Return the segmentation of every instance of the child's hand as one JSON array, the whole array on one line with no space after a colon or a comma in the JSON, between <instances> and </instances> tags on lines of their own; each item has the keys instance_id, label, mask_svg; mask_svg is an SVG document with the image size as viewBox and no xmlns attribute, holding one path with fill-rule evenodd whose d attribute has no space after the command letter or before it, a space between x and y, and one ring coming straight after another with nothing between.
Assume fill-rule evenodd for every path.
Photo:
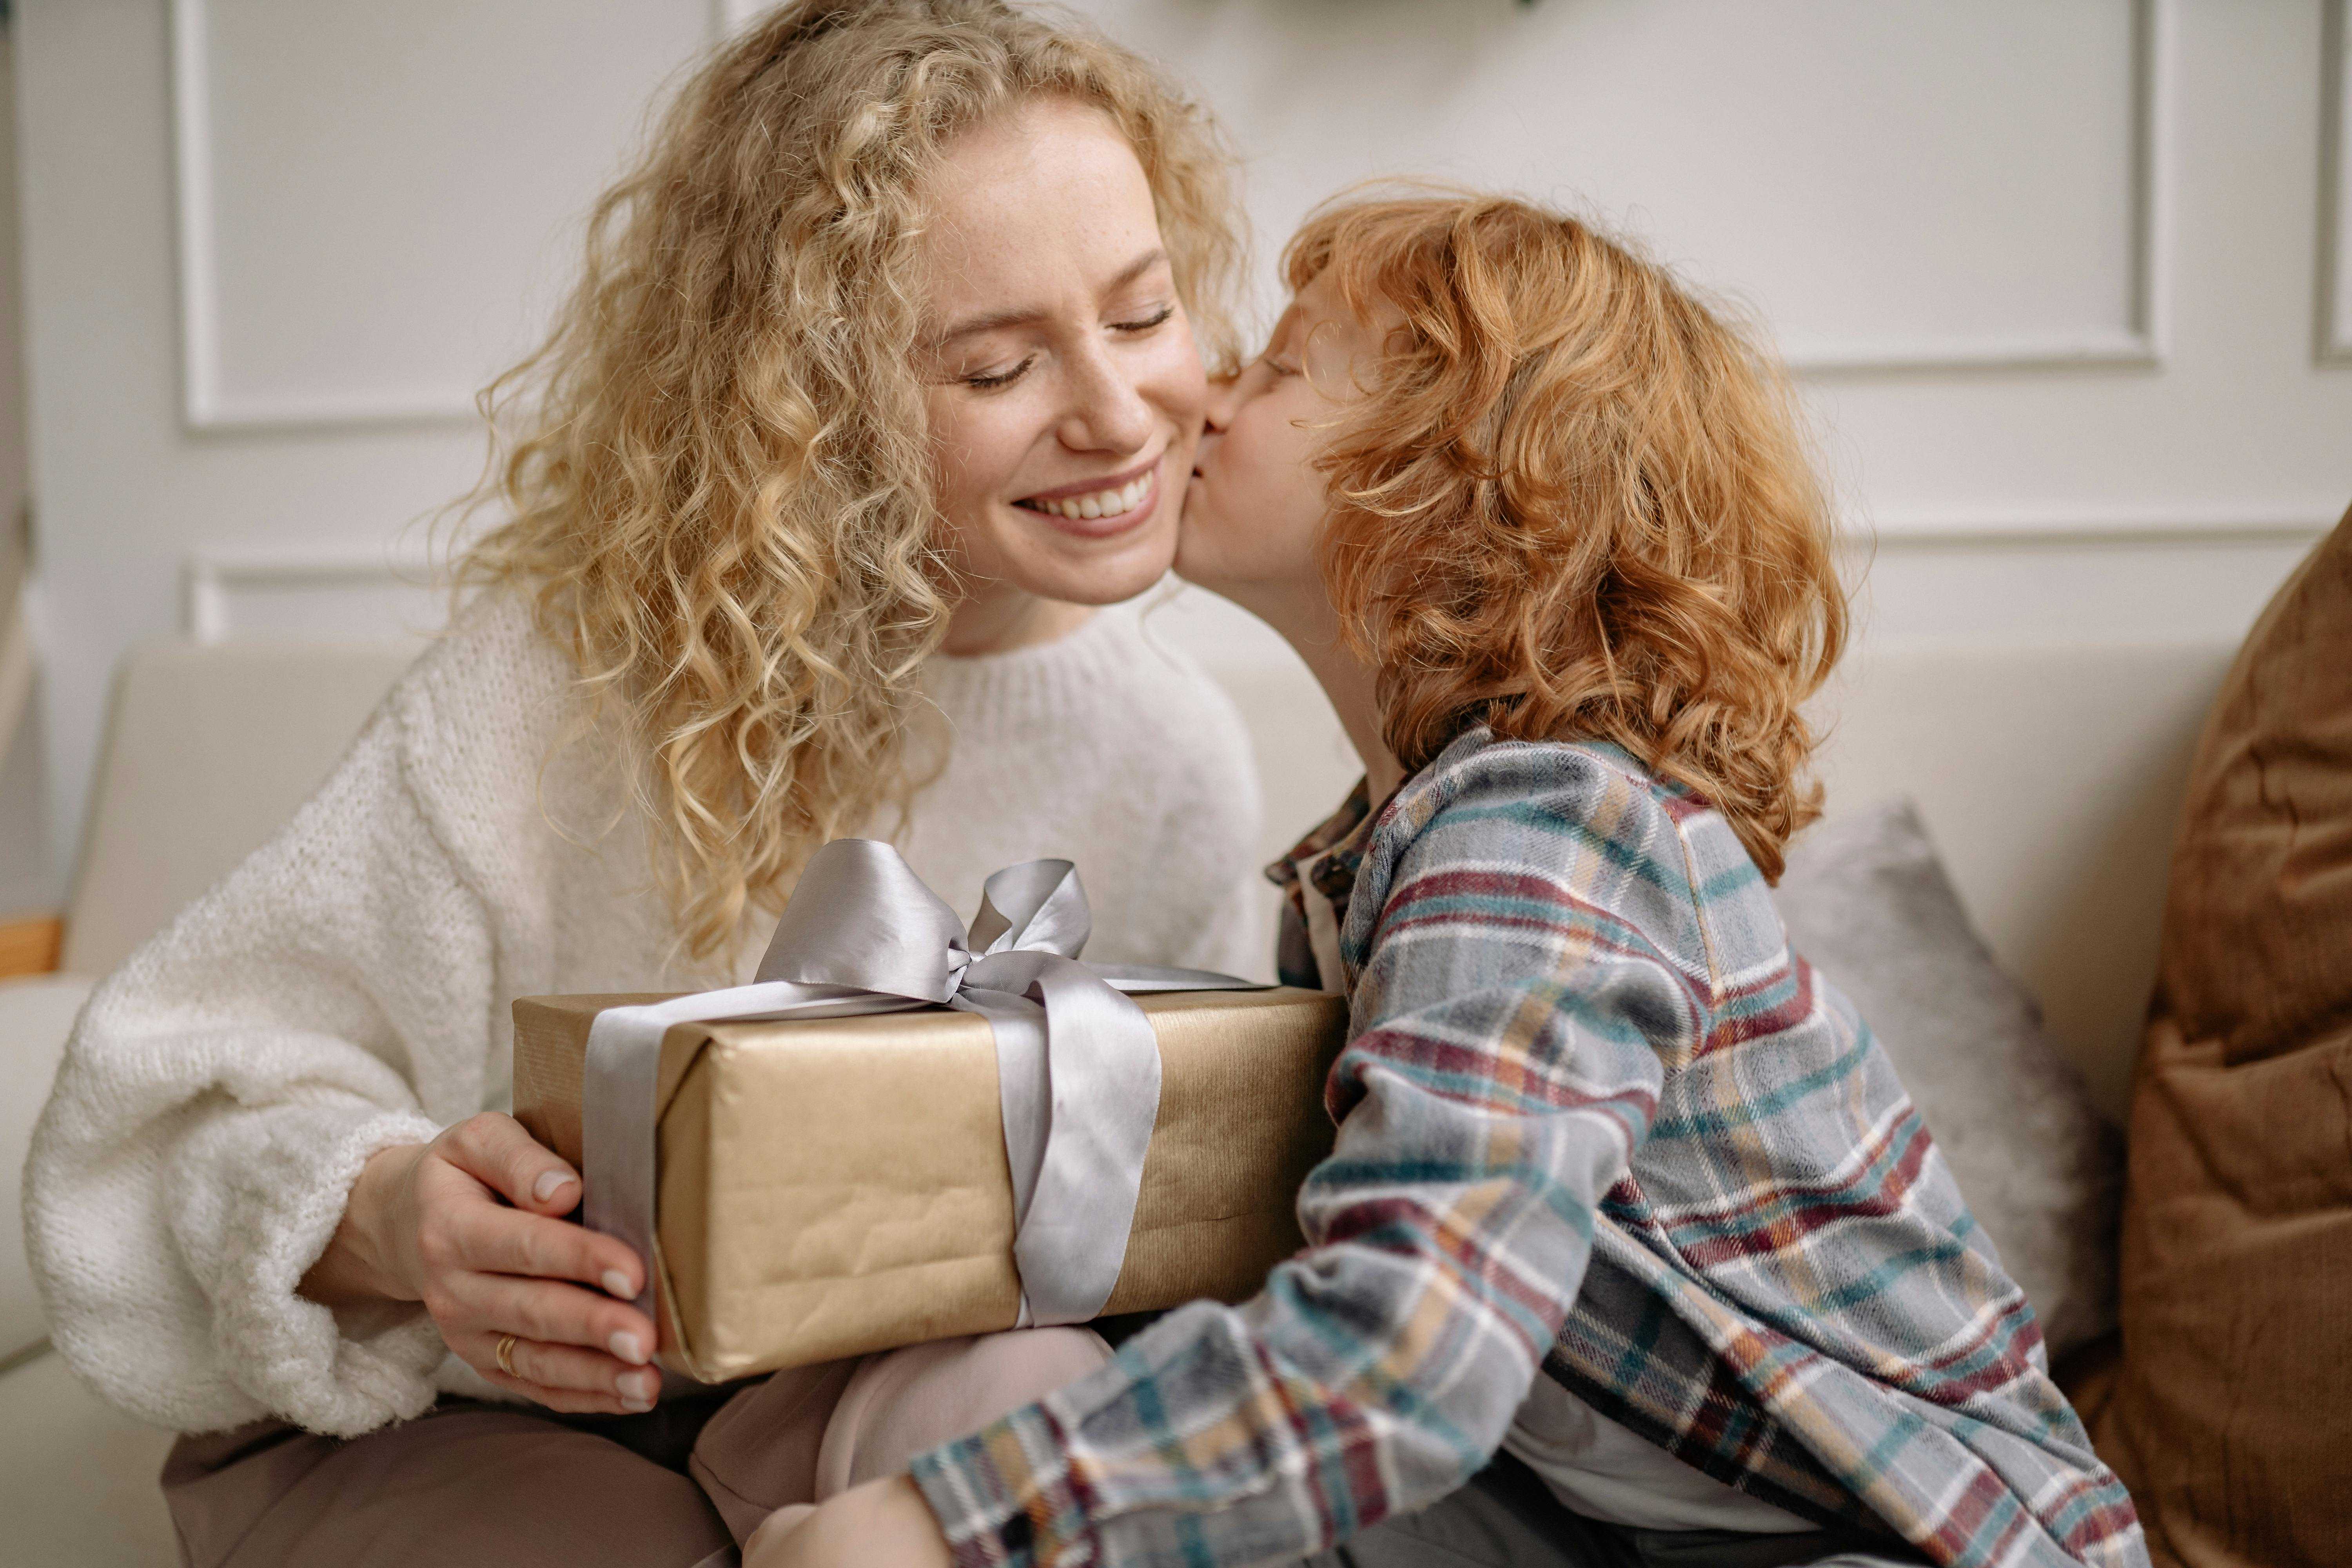
<instances>
[{"instance_id":1,"label":"child's hand","mask_svg":"<svg viewBox=\"0 0 2352 1568\"><path fill-rule=\"evenodd\" d=\"M812 1509L804 1505L777 1510L746 1542L741 1562L746 1568L951 1568L951 1555L931 1511L909 1477L899 1475L863 1483Z\"/></svg>"}]
</instances>

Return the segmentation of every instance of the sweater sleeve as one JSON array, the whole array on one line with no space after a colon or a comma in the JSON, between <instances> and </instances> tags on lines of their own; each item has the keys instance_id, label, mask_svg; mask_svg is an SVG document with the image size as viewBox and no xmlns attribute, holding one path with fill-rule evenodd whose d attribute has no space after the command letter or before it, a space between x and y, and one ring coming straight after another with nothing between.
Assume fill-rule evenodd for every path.
<instances>
[{"instance_id":1,"label":"sweater sleeve","mask_svg":"<svg viewBox=\"0 0 2352 1568\"><path fill-rule=\"evenodd\" d=\"M384 1146L422 1141L479 1106L493 997L492 929L405 776L397 694L371 721L323 787L281 831L98 987L77 1026L27 1161L26 1242L58 1351L108 1400L142 1419L177 1430L213 1430L273 1415L329 1435L353 1436L425 1408L445 1349L430 1320L415 1309L346 1322L295 1290L333 1235L362 1163Z\"/></svg>"},{"instance_id":2,"label":"sweater sleeve","mask_svg":"<svg viewBox=\"0 0 2352 1568\"><path fill-rule=\"evenodd\" d=\"M1493 1456L1579 1291L1601 1200L1647 1134L1669 1053L1697 1030L1704 1014L1685 976L1649 937L1581 886L1567 816L1541 802L1471 789L1438 812L1401 856L1355 994L1357 1026L1329 1084L1339 1141L1298 1200L1307 1249L1274 1270L1263 1293L1240 1308L1195 1301L1136 1337L1101 1371L915 1462L914 1473L961 1563L1230 1564L1293 1560L1454 1490Z\"/></svg>"}]
</instances>

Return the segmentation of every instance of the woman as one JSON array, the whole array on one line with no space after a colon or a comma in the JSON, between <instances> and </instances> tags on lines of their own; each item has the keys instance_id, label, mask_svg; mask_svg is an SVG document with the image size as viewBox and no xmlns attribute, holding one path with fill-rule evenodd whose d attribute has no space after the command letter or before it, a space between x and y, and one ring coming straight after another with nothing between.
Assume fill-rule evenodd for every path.
<instances>
[{"instance_id":1,"label":"woman","mask_svg":"<svg viewBox=\"0 0 2352 1568\"><path fill-rule=\"evenodd\" d=\"M1338 1144L1298 1198L1307 1247L1241 1307L1195 1301L1127 1341L1110 1365L753 1539L746 1567L1315 1563L1335 1568L1766 1568L1940 1563L2145 1568L2133 1507L2048 1375L2031 1309L1991 1252L1866 1026L1789 946L1767 893L1788 838L1814 814L1803 703L1836 659L1844 623L1829 520L1775 365L1663 271L1572 219L1502 198L1359 202L1318 214L1286 252L1294 300L1267 352L1217 399L1186 506L1179 570L1265 618L1313 668L1367 765L1366 784L1286 863L1285 978L1348 992L1351 1030L1327 1089Z\"/></svg>"},{"instance_id":2,"label":"woman","mask_svg":"<svg viewBox=\"0 0 2352 1568\"><path fill-rule=\"evenodd\" d=\"M805 855L831 836L897 826L917 870L969 911L985 870L1049 852L1081 864L1106 958L1252 967L1244 862L1255 831L1253 776L1235 714L1201 675L1092 606L1132 597L1166 572L1207 390L1194 329L1220 353L1234 247L1225 165L1204 120L1138 59L989 0L800 0L748 28L688 82L640 165L597 209L585 276L545 349L499 392L499 412L525 423L494 489L508 516L465 563L480 593L397 688L296 820L98 989L75 1035L29 1164L27 1235L57 1344L79 1373L123 1409L184 1432L166 1487L193 1562L694 1563L730 1542L688 1450L724 1392L655 1405L654 1325L632 1307L644 1261L571 1223L578 1175L506 1116L509 1004L520 994L681 989L737 980ZM763 1472L753 1522L793 1489Z\"/></svg>"}]
</instances>

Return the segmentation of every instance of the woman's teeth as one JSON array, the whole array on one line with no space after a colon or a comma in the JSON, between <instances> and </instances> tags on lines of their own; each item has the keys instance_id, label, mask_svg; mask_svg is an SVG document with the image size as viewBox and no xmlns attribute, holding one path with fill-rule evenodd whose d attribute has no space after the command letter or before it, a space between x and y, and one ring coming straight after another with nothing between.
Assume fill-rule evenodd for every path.
<instances>
[{"instance_id":1,"label":"woman's teeth","mask_svg":"<svg viewBox=\"0 0 2352 1568\"><path fill-rule=\"evenodd\" d=\"M1073 519L1095 519L1118 516L1136 508L1150 491L1153 475L1147 473L1122 488L1059 500L1036 499L1024 503L1038 510Z\"/></svg>"}]
</instances>

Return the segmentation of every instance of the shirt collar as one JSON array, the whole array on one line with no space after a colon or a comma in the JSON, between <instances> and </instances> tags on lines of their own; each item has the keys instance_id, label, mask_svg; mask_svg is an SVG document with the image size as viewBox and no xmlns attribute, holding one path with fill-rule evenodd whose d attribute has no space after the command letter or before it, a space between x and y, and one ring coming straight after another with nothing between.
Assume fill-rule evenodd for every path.
<instances>
[{"instance_id":1,"label":"shirt collar","mask_svg":"<svg viewBox=\"0 0 2352 1568\"><path fill-rule=\"evenodd\" d=\"M1377 817L1370 801L1368 781L1360 779L1339 809L1298 841L1287 854L1264 868L1267 879L1284 889L1289 902L1304 910L1298 886L1303 876L1311 879L1317 890L1331 903L1335 914L1343 915Z\"/></svg>"}]
</instances>

